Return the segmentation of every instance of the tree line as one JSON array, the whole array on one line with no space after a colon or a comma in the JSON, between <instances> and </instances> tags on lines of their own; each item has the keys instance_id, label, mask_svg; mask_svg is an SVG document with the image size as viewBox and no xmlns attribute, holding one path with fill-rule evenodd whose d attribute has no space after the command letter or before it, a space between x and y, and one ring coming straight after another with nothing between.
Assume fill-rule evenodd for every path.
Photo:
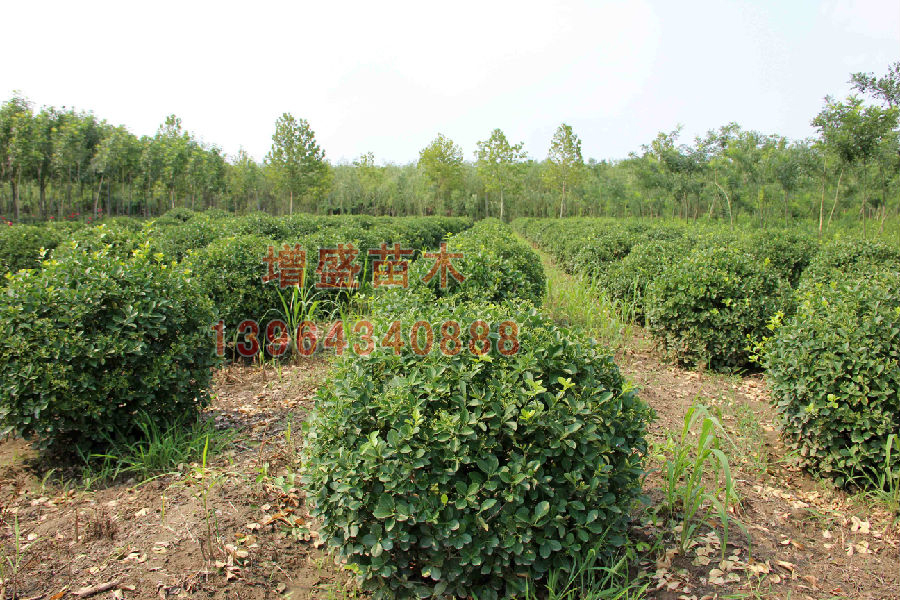
<instances>
[{"instance_id":1,"label":"tree line","mask_svg":"<svg viewBox=\"0 0 900 600\"><path fill-rule=\"evenodd\" d=\"M900 64L896 62L883 77L868 72L850 75L854 94L843 100L826 96L822 110L810 121L818 134L802 141L746 129L733 122L686 142L681 139L681 127L661 134L622 160L584 160L579 136L569 124L559 125L544 159L531 159L521 143L511 142L499 128L479 142L469 161L461 147L441 133L419 153L418 161L404 165L379 164L370 152L347 164L330 164L309 123L286 113L276 120L270 153L259 163L242 150L230 157L185 129L180 119L171 114L152 136L139 137L90 113L67 108L35 107L18 93L0 106L0 214L9 221L97 217L104 215L156 216L173 207L217 208L240 213L262 211L278 214L303 212L387 215L461 215L507 219L523 216L633 216L756 220L761 224L812 218L824 229L835 217L882 221L890 214L900 214Z\"/></svg>"}]
</instances>

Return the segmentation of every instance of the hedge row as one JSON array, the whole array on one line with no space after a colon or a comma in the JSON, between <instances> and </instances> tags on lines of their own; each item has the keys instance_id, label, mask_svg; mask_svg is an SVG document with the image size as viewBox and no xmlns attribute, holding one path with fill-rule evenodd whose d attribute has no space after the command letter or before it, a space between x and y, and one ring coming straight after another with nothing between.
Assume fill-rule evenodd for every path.
<instances>
[{"instance_id":1,"label":"hedge row","mask_svg":"<svg viewBox=\"0 0 900 600\"><path fill-rule=\"evenodd\" d=\"M313 235L325 235L329 239L347 238L377 247L381 242L398 242L417 251L436 248L446 235L460 232L471 226L471 219L458 217L392 217L296 215L288 217L275 217L262 212L237 217L223 211L196 212L179 207L152 221L121 217L108 218L92 226L76 222L47 223L33 226L11 226L0 229L0 274L19 271L24 268L40 268L40 249L51 251L62 242L73 241L87 250L112 244L124 258L142 243L149 242L153 253L161 253L168 260L182 260L193 250L204 248L215 240L241 235L252 235L276 241L293 243Z\"/></svg>"},{"instance_id":2,"label":"hedge row","mask_svg":"<svg viewBox=\"0 0 900 600\"><path fill-rule=\"evenodd\" d=\"M522 219L513 226L548 250L566 270L598 277L611 298L628 303L662 345L677 361L722 370L755 368L750 348L763 348L763 362L772 387L772 400L781 419L784 436L810 470L835 480L839 485L888 486L900 476L897 441L890 462L887 455L890 436L900 431L900 251L896 247L874 241L838 238L820 245L815 238L799 232L783 230L736 232L723 228L621 223L595 219L544 220ZM580 245L593 243L597 246L585 251Z\"/></svg>"},{"instance_id":3,"label":"hedge row","mask_svg":"<svg viewBox=\"0 0 900 600\"><path fill-rule=\"evenodd\" d=\"M0 360L6 367L0 375L0 429L18 432L40 446L63 452L100 449L118 436L127 439L136 435L137 422L147 417L158 423L195 413L207 402L211 365L217 361L210 325L222 318L230 329L246 318L262 320L281 308L277 281L264 284L266 248L289 240L263 237L249 232L266 230L266 223L288 221L304 235L288 241L302 244L307 252L307 279L311 285L317 264L317 250L352 242L360 251L359 263L365 262L367 249L385 243L438 245L444 237L470 226L467 219L399 219L395 232L388 229L384 219L345 217L297 217L279 220L262 215L232 217L212 211L198 214L180 208L155 221L141 222L125 218L111 219L101 225L80 227L72 224L9 227L0 231L0 260L7 271L0 299Z\"/></svg>"},{"instance_id":4,"label":"hedge row","mask_svg":"<svg viewBox=\"0 0 900 600\"><path fill-rule=\"evenodd\" d=\"M692 228L678 223L600 219L519 219L512 224L521 233L548 251L565 270L576 275L597 279L610 298L628 308L624 311L648 326L672 357L687 365L703 365L716 369L752 368L747 337L757 338L764 333L769 318L779 312L789 313L791 309L790 288L797 286L803 273L818 252L818 241L809 235L785 230L738 232L722 227L698 225Z\"/></svg>"}]
</instances>

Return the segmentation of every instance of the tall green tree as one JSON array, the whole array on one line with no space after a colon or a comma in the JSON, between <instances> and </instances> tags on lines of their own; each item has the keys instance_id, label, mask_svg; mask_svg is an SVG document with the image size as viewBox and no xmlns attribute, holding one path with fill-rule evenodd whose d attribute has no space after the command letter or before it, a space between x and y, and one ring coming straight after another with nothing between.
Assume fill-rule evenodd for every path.
<instances>
[{"instance_id":1,"label":"tall green tree","mask_svg":"<svg viewBox=\"0 0 900 600\"><path fill-rule=\"evenodd\" d=\"M317 144L315 134L305 119L296 119L291 113L285 113L276 120L271 149L265 160L273 170L280 190L289 194L289 214L293 213L294 200L295 196L306 201L313 199L318 195L326 193L331 183L331 174L325 159L325 153Z\"/></svg>"},{"instance_id":2,"label":"tall green tree","mask_svg":"<svg viewBox=\"0 0 900 600\"><path fill-rule=\"evenodd\" d=\"M265 181L261 168L244 149L240 148L237 154L231 161L231 166L227 171L227 185L230 192L230 210L237 212L247 212L252 209L258 211L262 209L260 196L265 186Z\"/></svg>"},{"instance_id":3,"label":"tall green tree","mask_svg":"<svg viewBox=\"0 0 900 600\"><path fill-rule=\"evenodd\" d=\"M191 152L192 141L189 134L183 130L181 118L170 114L159 128L154 141L159 146L162 160L162 180L166 182L170 208L176 208L176 194L181 186L183 187Z\"/></svg>"},{"instance_id":4,"label":"tall green tree","mask_svg":"<svg viewBox=\"0 0 900 600\"><path fill-rule=\"evenodd\" d=\"M852 73L850 82L855 90L879 100L891 108L900 107L900 60L890 65L886 76L878 77L872 73Z\"/></svg>"},{"instance_id":5,"label":"tall green tree","mask_svg":"<svg viewBox=\"0 0 900 600\"><path fill-rule=\"evenodd\" d=\"M845 102L837 101L830 97L826 97L826 106L812 122L819 132L826 147L838 157L842 175L845 169L858 165L863 178L862 187L863 193L860 212L865 231L866 216L868 205L868 165L886 138L892 134L898 125L898 109L894 107L865 106L860 98L851 95ZM839 176L835 199L829 219L829 223L837 204L841 177Z\"/></svg>"},{"instance_id":6,"label":"tall green tree","mask_svg":"<svg viewBox=\"0 0 900 600\"><path fill-rule=\"evenodd\" d=\"M436 198L442 207L448 204L453 190L460 187L462 180L463 152L460 146L456 145L451 139L440 133L431 143L420 151L418 165L433 188Z\"/></svg>"},{"instance_id":7,"label":"tall green tree","mask_svg":"<svg viewBox=\"0 0 900 600\"><path fill-rule=\"evenodd\" d=\"M560 191L560 204L559 217L563 218L565 211L567 196L581 181L584 173L584 165L581 148L581 140L574 132L571 126L564 123L558 127L552 139L547 159L548 164L544 174L544 179L548 186Z\"/></svg>"},{"instance_id":8,"label":"tall green tree","mask_svg":"<svg viewBox=\"0 0 900 600\"><path fill-rule=\"evenodd\" d=\"M16 94L0 107L0 172L9 184L11 200L11 207L15 220L18 221L20 216L20 194L22 179L26 174L34 159L33 143L33 116L31 104L24 98Z\"/></svg>"},{"instance_id":9,"label":"tall green tree","mask_svg":"<svg viewBox=\"0 0 900 600\"><path fill-rule=\"evenodd\" d=\"M478 149L475 154L478 175L483 179L486 194L496 194L499 199L499 219L504 220L504 193L518 189L520 182L518 168L521 162L527 158L527 154L523 150L524 143L510 144L507 138L501 129L497 128L493 130L490 137L486 140L477 142Z\"/></svg>"}]
</instances>

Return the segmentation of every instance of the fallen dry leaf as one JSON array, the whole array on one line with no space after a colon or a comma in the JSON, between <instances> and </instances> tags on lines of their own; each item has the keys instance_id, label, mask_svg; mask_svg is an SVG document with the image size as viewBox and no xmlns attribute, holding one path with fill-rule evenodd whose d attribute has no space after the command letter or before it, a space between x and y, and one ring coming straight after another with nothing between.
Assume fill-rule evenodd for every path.
<instances>
[{"instance_id":1,"label":"fallen dry leaf","mask_svg":"<svg viewBox=\"0 0 900 600\"><path fill-rule=\"evenodd\" d=\"M855 516L851 516L851 532L857 532L863 534L870 534L870 524L868 520L864 521Z\"/></svg>"}]
</instances>

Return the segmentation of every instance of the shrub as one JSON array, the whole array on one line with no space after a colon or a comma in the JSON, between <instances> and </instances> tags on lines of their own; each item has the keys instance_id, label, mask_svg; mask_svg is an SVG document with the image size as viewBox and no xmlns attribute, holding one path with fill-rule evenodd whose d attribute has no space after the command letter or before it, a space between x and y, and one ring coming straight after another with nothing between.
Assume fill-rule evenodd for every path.
<instances>
[{"instance_id":1,"label":"shrub","mask_svg":"<svg viewBox=\"0 0 900 600\"><path fill-rule=\"evenodd\" d=\"M84 227L72 233L67 240L69 243L63 244L54 251L53 258L61 261L74 252L85 252L89 253L105 249L114 256L120 258L128 258L145 243L145 235L127 228L123 228L116 225L101 224L103 225ZM158 250L151 245L149 253L154 254Z\"/></svg>"},{"instance_id":2,"label":"shrub","mask_svg":"<svg viewBox=\"0 0 900 600\"><path fill-rule=\"evenodd\" d=\"M50 221L43 224L43 226L55 232L61 239L65 239L72 233L87 226L86 224L80 221Z\"/></svg>"},{"instance_id":3,"label":"shrub","mask_svg":"<svg viewBox=\"0 0 900 600\"><path fill-rule=\"evenodd\" d=\"M776 271L794 287L798 285L801 276L807 268L819 249L818 240L808 234L785 230L769 230L755 232L744 236L739 245L753 258L764 261L768 260Z\"/></svg>"},{"instance_id":4,"label":"shrub","mask_svg":"<svg viewBox=\"0 0 900 600\"><path fill-rule=\"evenodd\" d=\"M112 217L104 218L102 223L111 226L129 230L133 232L141 232L144 227L144 222L136 218L125 216L114 216Z\"/></svg>"},{"instance_id":5,"label":"shrub","mask_svg":"<svg viewBox=\"0 0 900 600\"><path fill-rule=\"evenodd\" d=\"M189 221L197 214L192 210L185 207L177 207L171 209L164 214L161 218L162 219L170 220L174 222L183 223Z\"/></svg>"},{"instance_id":6,"label":"shrub","mask_svg":"<svg viewBox=\"0 0 900 600\"><path fill-rule=\"evenodd\" d=\"M192 252L186 261L204 290L212 300L218 319L224 320L226 329L234 328L244 319L264 320L267 312L273 309L280 311L281 303L278 293L278 281L263 283L262 278L268 271L263 259L266 255L268 246L281 247L273 240L251 235L241 235L215 240L204 248Z\"/></svg>"},{"instance_id":7,"label":"shrub","mask_svg":"<svg viewBox=\"0 0 900 600\"><path fill-rule=\"evenodd\" d=\"M435 264L436 258L423 256L410 267L410 287L425 285L434 291L437 298L452 297L457 301L500 302L507 299L521 299L537 304L543 297L546 281L540 259L532 249L515 238L510 228L496 219L485 219L470 229L449 238L447 248L448 253L461 253L464 257L452 259L451 264L465 279L461 284L447 272L447 289L441 289L439 271L426 285L421 282Z\"/></svg>"},{"instance_id":8,"label":"shrub","mask_svg":"<svg viewBox=\"0 0 900 600\"><path fill-rule=\"evenodd\" d=\"M853 481L860 485L875 481L888 469L896 475L900 469L895 453L892 465L885 465L885 446L888 436L900 429L900 277L897 271L883 270L862 278L844 276L828 282L808 281L799 289L799 303L796 315L777 331L766 358L766 366L775 407L781 418L783 433L789 444L798 451L804 465L813 471L832 478L841 486Z\"/></svg>"},{"instance_id":9,"label":"shrub","mask_svg":"<svg viewBox=\"0 0 900 600\"><path fill-rule=\"evenodd\" d=\"M671 263L681 261L691 250L693 241L688 238L656 240L643 242L634 246L629 254L617 262L610 264L603 275L602 282L610 297L623 302L630 306L635 319L642 320L645 314L645 299L647 287Z\"/></svg>"},{"instance_id":10,"label":"shrub","mask_svg":"<svg viewBox=\"0 0 900 600\"><path fill-rule=\"evenodd\" d=\"M241 234L254 235L277 240L282 240L288 238L288 230L285 219L281 219L262 212L255 212L232 220L228 226L229 233L236 235Z\"/></svg>"},{"instance_id":11,"label":"shrub","mask_svg":"<svg viewBox=\"0 0 900 600\"><path fill-rule=\"evenodd\" d=\"M534 310L465 304L451 307L411 303L406 311L375 318L379 340L389 320L398 319L408 328L416 319L430 322L435 332L434 350L425 356L379 348L366 358L347 353L327 385L319 390L315 411L305 428L304 471L313 515L321 520L320 534L356 569L363 584L380 597L474 597L488 599L521 595L529 579L540 580L552 569L571 569L573 559L605 539L602 551L611 553L623 543L630 507L639 494L646 426L652 412L627 386L611 357L596 345L543 319ZM466 349L468 331L462 335L463 350L452 358L439 353L440 324L450 318L466 324L477 318L490 322L495 337L498 323L511 318L519 324L519 352L503 357L494 348L488 358L478 358Z\"/></svg>"},{"instance_id":12,"label":"shrub","mask_svg":"<svg viewBox=\"0 0 900 600\"><path fill-rule=\"evenodd\" d=\"M213 316L211 304L188 274L176 266L156 263L145 250L124 261L105 250L91 253L73 251L65 261L46 261L42 271L24 271L11 276L0 298L0 361L5 367L0 374L0 422L7 431L13 430L41 447L71 452L74 446L87 450L103 445L111 438L126 439L137 434L137 414L142 413L157 422L194 413L205 403L215 357L210 328Z\"/></svg>"},{"instance_id":13,"label":"shrub","mask_svg":"<svg viewBox=\"0 0 900 600\"><path fill-rule=\"evenodd\" d=\"M882 242L854 238L834 240L823 246L804 274L804 279L812 281L827 281L833 278L839 278L850 271L863 272L879 270L885 266L892 266L895 270L900 269L900 250Z\"/></svg>"},{"instance_id":14,"label":"shrub","mask_svg":"<svg viewBox=\"0 0 900 600\"><path fill-rule=\"evenodd\" d=\"M152 241L168 259L182 260L189 251L205 247L214 240L226 236L226 226L221 222L208 220L198 217L179 225L168 226L156 229L152 237Z\"/></svg>"},{"instance_id":15,"label":"shrub","mask_svg":"<svg viewBox=\"0 0 900 600\"><path fill-rule=\"evenodd\" d=\"M642 221L621 221L613 219L600 218L534 219L516 219L513 223L514 229L538 245L552 256L555 262L568 273L590 278L601 276L618 261L626 257L636 244L649 241L675 240L685 237L685 228L671 223L659 224Z\"/></svg>"},{"instance_id":16,"label":"shrub","mask_svg":"<svg viewBox=\"0 0 900 600\"><path fill-rule=\"evenodd\" d=\"M765 325L777 313L789 310L789 287L772 266L752 259L740 250L728 248L698 248L684 259L671 264L649 285L645 305L649 328L673 357L688 365L703 364L713 370L727 370L749 366L748 336L760 340L768 331Z\"/></svg>"},{"instance_id":17,"label":"shrub","mask_svg":"<svg viewBox=\"0 0 900 600\"><path fill-rule=\"evenodd\" d=\"M56 230L48 227L24 225L0 227L0 274L8 272L16 272L22 269L33 269L41 266L41 249L51 250L57 246L62 237Z\"/></svg>"},{"instance_id":18,"label":"shrub","mask_svg":"<svg viewBox=\"0 0 900 600\"><path fill-rule=\"evenodd\" d=\"M609 265L625 257L629 252L638 239L638 235L620 226L606 226L608 227L597 228L578 242L571 261L571 272L592 278L600 275L607 269Z\"/></svg>"},{"instance_id":19,"label":"shrub","mask_svg":"<svg viewBox=\"0 0 900 600\"><path fill-rule=\"evenodd\" d=\"M198 217L210 220L229 220L234 217L234 213L228 211L220 208L208 207L201 213L195 213Z\"/></svg>"}]
</instances>

